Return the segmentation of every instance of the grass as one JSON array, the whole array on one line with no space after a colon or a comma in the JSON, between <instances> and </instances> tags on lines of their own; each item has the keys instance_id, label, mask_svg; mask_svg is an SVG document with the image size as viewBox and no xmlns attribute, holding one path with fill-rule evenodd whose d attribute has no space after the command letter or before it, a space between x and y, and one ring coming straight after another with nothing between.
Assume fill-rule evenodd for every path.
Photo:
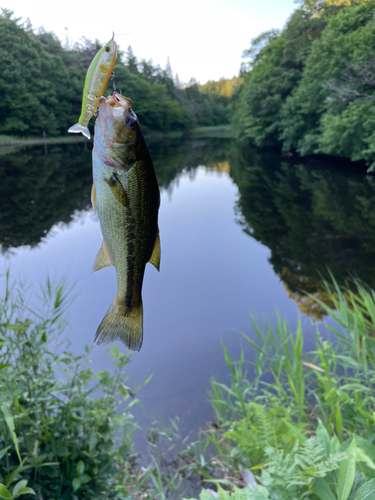
<instances>
[{"instance_id":1,"label":"grass","mask_svg":"<svg viewBox=\"0 0 375 500\"><path fill-rule=\"evenodd\" d=\"M203 434L199 448L211 457L205 468L209 476L217 481L224 477L223 471L235 470L248 486L240 491L228 485L228 480L224 481L219 492L220 498L258 500L266 498L277 500L354 500L375 498L375 292L359 281L355 281L354 285L342 288L332 279L333 285L325 283L327 292L334 304L333 308L320 304L336 322L335 326L324 325L326 341L317 328L315 350L305 352L303 332L300 324L295 332L291 332L287 323L279 319L275 330L268 324L260 325L252 321L254 338L242 335L256 353L255 363L247 363L242 352L237 363L231 360L224 345L223 350L231 378L230 385L212 379L210 399L216 416L216 424ZM202 489L201 500L211 498Z\"/></svg>"},{"instance_id":2,"label":"grass","mask_svg":"<svg viewBox=\"0 0 375 500\"><path fill-rule=\"evenodd\" d=\"M0 498L12 500L21 496L26 500L33 498L69 500L88 499L122 499L166 498L166 492L173 489L178 482L177 477L165 485L160 477L160 470L154 462L144 470L137 466L131 438L138 427L131 414L131 408L139 402L136 393L140 387L129 387L127 369L130 359L115 346L110 350L114 368L111 375L107 370L94 375L89 365L90 348L86 348L86 355L75 356L58 340L66 325L64 315L71 302L71 292L63 282L55 286L48 280L38 293L20 283L10 283L9 271L5 277L5 288L0 302ZM43 307L37 311L30 302L36 293Z\"/></svg>"}]
</instances>

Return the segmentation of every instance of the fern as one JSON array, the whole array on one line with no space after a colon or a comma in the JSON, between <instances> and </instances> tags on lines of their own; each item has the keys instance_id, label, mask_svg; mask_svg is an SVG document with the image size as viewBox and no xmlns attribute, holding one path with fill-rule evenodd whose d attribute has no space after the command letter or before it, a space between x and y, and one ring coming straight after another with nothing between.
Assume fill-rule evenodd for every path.
<instances>
[{"instance_id":1,"label":"fern","mask_svg":"<svg viewBox=\"0 0 375 500\"><path fill-rule=\"evenodd\" d=\"M234 449L232 456L239 456L246 466L257 465L263 462L266 455L265 451L266 447L273 447L276 449L283 449L287 451L291 451L296 437L290 432L290 427L294 425L287 409L282 406L276 401L271 401L271 405L266 407L252 401L246 405L247 417L233 424L231 429L224 433L224 437L234 443Z\"/></svg>"},{"instance_id":2,"label":"fern","mask_svg":"<svg viewBox=\"0 0 375 500\"><path fill-rule=\"evenodd\" d=\"M325 460L325 449L319 443L317 437L311 437L303 443L296 442L291 452L286 454L284 450L278 450L272 447L267 447L265 451L267 459L267 463L261 474L260 481L273 495L283 500L300 500L310 495L310 487L316 479L324 477L330 472L339 468L341 461L346 458L346 454L342 452L333 453Z\"/></svg>"}]
</instances>

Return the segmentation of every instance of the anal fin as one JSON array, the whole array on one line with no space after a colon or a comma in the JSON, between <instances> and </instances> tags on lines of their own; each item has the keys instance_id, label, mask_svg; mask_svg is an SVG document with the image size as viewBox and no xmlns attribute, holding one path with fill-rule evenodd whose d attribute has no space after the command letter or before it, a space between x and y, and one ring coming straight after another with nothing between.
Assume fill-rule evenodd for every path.
<instances>
[{"instance_id":1,"label":"anal fin","mask_svg":"<svg viewBox=\"0 0 375 500\"><path fill-rule=\"evenodd\" d=\"M92 272L94 272L103 268L113 265L106 246L104 242L104 240L94 262Z\"/></svg>"},{"instance_id":2,"label":"anal fin","mask_svg":"<svg viewBox=\"0 0 375 500\"><path fill-rule=\"evenodd\" d=\"M160 241L159 230L158 228L157 232L153 249L151 257L149 261L150 263L154 265L157 270L160 271L161 250L160 245Z\"/></svg>"}]
</instances>

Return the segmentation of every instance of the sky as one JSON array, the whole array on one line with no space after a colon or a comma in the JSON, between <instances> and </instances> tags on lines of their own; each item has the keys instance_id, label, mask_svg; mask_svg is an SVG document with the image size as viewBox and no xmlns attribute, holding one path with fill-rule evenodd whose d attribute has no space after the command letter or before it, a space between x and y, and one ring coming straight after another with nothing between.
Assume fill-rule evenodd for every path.
<instances>
[{"instance_id":1,"label":"sky","mask_svg":"<svg viewBox=\"0 0 375 500\"><path fill-rule=\"evenodd\" d=\"M120 49L125 50L130 44L137 59L153 59L153 63L165 68L169 56L173 73L178 75L180 82L187 83L192 76L201 84L224 77L229 79L238 74L242 60L242 52L250 46L250 40L262 32L275 28L282 28L296 6L293 0L189 0L189 2L172 0L139 0L130 2L111 0L103 2L94 1L65 0L61 2L53 2L45 0L0 0L0 6L14 11L15 17L29 18L35 30L42 26L48 31L53 31L63 43L67 35L72 42L77 42L83 36L91 40L98 39L104 44L111 38L113 30Z\"/></svg>"}]
</instances>

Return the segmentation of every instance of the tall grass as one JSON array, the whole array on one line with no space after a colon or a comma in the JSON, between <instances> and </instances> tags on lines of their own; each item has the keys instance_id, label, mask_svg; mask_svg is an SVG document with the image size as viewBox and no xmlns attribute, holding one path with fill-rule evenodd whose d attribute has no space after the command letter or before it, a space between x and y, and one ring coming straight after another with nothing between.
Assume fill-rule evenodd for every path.
<instances>
[{"instance_id":1,"label":"tall grass","mask_svg":"<svg viewBox=\"0 0 375 500\"><path fill-rule=\"evenodd\" d=\"M324 324L324 338L321 333L321 326L317 327L315 348L310 352L305 351L303 331L299 322L295 332L291 331L287 323L279 318L275 330L267 322L259 324L252 320L253 337L242 335L255 352L255 362L246 362L243 351L238 361L232 362L224 345L223 352L232 380L228 385L212 380L210 398L218 424L205 433L205 438L210 445L216 460L225 467L235 467L242 477L250 474L252 484L240 493L233 492L233 498L298 500L302 498L317 500L353 500L362 498L375 499L375 292L361 282L355 281L346 287L340 287L332 276L332 283L324 282L332 307L318 301L330 317L334 320L334 324ZM229 493L220 493L220 498L229 498Z\"/></svg>"},{"instance_id":2,"label":"tall grass","mask_svg":"<svg viewBox=\"0 0 375 500\"><path fill-rule=\"evenodd\" d=\"M29 305L35 292L17 283L11 284L8 272L5 278L5 288L0 302L0 498L9 499L17 497L47 499L117 499L164 498L165 487L160 491L158 480L158 468L152 465L143 471L137 467L131 438L138 427L131 414L131 407L140 403L135 394L140 387L128 387L127 369L130 359L115 346L111 351L114 370L94 374L89 366L89 347L85 355L75 356L60 343L61 334L66 325L64 317L71 300L71 292L63 282L55 286L48 280L39 293L40 311Z\"/></svg>"}]
</instances>

